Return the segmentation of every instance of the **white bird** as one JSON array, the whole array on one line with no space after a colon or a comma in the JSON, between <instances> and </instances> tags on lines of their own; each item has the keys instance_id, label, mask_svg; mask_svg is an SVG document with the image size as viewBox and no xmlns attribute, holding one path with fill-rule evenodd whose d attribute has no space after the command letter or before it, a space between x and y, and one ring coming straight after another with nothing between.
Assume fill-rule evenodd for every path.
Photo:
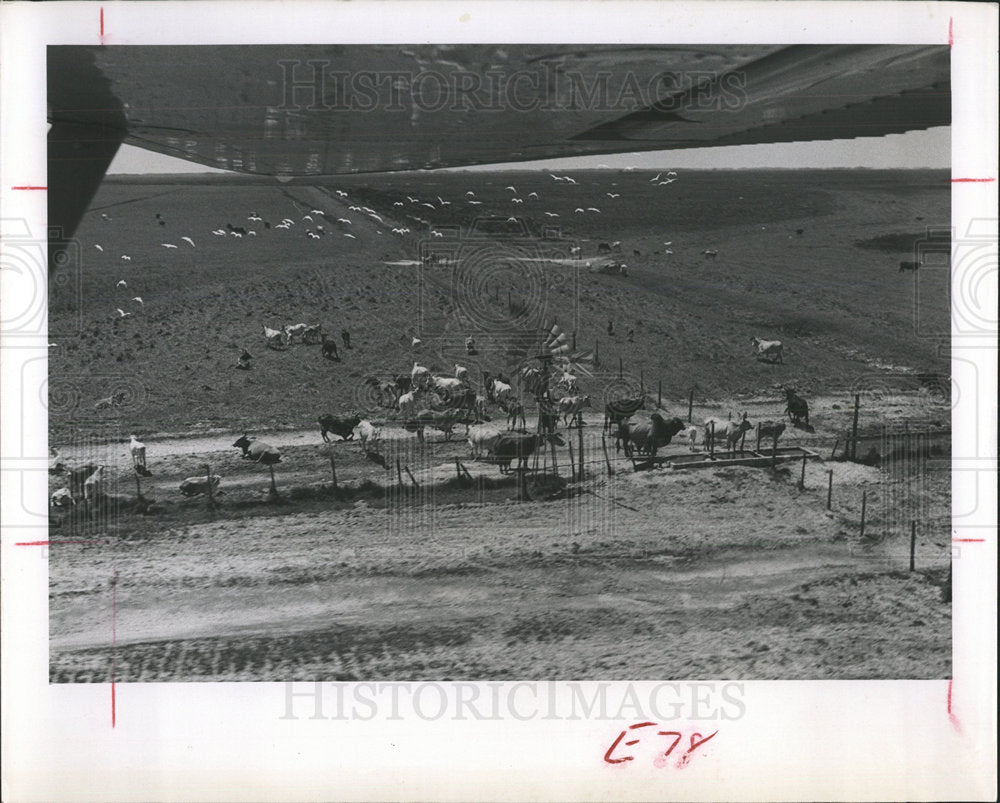
<instances>
[{"instance_id":1,"label":"white bird","mask_svg":"<svg viewBox=\"0 0 1000 803\"><path fill-rule=\"evenodd\" d=\"M339 223L343 223L351 225L353 225L352 221L348 219L344 218L337 218L337 222Z\"/></svg>"},{"instance_id":2,"label":"white bird","mask_svg":"<svg viewBox=\"0 0 1000 803\"><path fill-rule=\"evenodd\" d=\"M251 214L247 219L252 222L258 222L263 221L261 217L255 214Z\"/></svg>"},{"instance_id":3,"label":"white bird","mask_svg":"<svg viewBox=\"0 0 1000 803\"><path fill-rule=\"evenodd\" d=\"M595 212L596 213L600 213L601 210L595 207L589 207L588 206L587 211Z\"/></svg>"},{"instance_id":4,"label":"white bird","mask_svg":"<svg viewBox=\"0 0 1000 803\"><path fill-rule=\"evenodd\" d=\"M185 241L191 245L192 247L196 247L193 241L190 237L184 236L180 238Z\"/></svg>"},{"instance_id":5,"label":"white bird","mask_svg":"<svg viewBox=\"0 0 1000 803\"><path fill-rule=\"evenodd\" d=\"M305 220L307 220L311 222L313 221L313 219L310 214L305 214L302 219Z\"/></svg>"},{"instance_id":6,"label":"white bird","mask_svg":"<svg viewBox=\"0 0 1000 803\"><path fill-rule=\"evenodd\" d=\"M579 207L574 210L575 213L583 213L586 211L582 208L579 208Z\"/></svg>"},{"instance_id":7,"label":"white bird","mask_svg":"<svg viewBox=\"0 0 1000 803\"><path fill-rule=\"evenodd\" d=\"M307 236L310 238L315 239L320 239L320 235L316 234L315 233L310 231L311 232L307 232Z\"/></svg>"},{"instance_id":8,"label":"white bird","mask_svg":"<svg viewBox=\"0 0 1000 803\"><path fill-rule=\"evenodd\" d=\"M662 173L663 172L659 173L653 178L649 180L649 183L655 183L659 181L662 174Z\"/></svg>"},{"instance_id":9,"label":"white bird","mask_svg":"<svg viewBox=\"0 0 1000 803\"><path fill-rule=\"evenodd\" d=\"M398 234L403 234L403 229L399 228L393 228L391 233Z\"/></svg>"},{"instance_id":10,"label":"white bird","mask_svg":"<svg viewBox=\"0 0 1000 803\"><path fill-rule=\"evenodd\" d=\"M355 235L348 233L344 233L343 237L344 236L348 238L355 239L357 239L355 236Z\"/></svg>"},{"instance_id":11,"label":"white bird","mask_svg":"<svg viewBox=\"0 0 1000 803\"><path fill-rule=\"evenodd\" d=\"M672 178L668 178L668 179L659 182L658 185L659 186L667 185L674 182L676 180Z\"/></svg>"},{"instance_id":12,"label":"white bird","mask_svg":"<svg viewBox=\"0 0 1000 803\"><path fill-rule=\"evenodd\" d=\"M678 175L676 171L668 171L667 175L670 176L676 176Z\"/></svg>"},{"instance_id":13,"label":"white bird","mask_svg":"<svg viewBox=\"0 0 1000 803\"><path fill-rule=\"evenodd\" d=\"M672 255L674 252L670 249L665 249L664 252L665 255Z\"/></svg>"},{"instance_id":14,"label":"white bird","mask_svg":"<svg viewBox=\"0 0 1000 803\"><path fill-rule=\"evenodd\" d=\"M136 296L131 299L132 301L136 302L141 305L143 305L143 301L141 297Z\"/></svg>"},{"instance_id":15,"label":"white bird","mask_svg":"<svg viewBox=\"0 0 1000 803\"><path fill-rule=\"evenodd\" d=\"M512 197L511 202L517 204L523 204L523 200L520 198L513 198Z\"/></svg>"},{"instance_id":16,"label":"white bird","mask_svg":"<svg viewBox=\"0 0 1000 803\"><path fill-rule=\"evenodd\" d=\"M512 216L508 218L506 222L512 222L516 223L517 222L517 218Z\"/></svg>"},{"instance_id":17,"label":"white bird","mask_svg":"<svg viewBox=\"0 0 1000 803\"><path fill-rule=\"evenodd\" d=\"M340 197L346 197L347 193L341 190L335 190L336 194Z\"/></svg>"},{"instance_id":18,"label":"white bird","mask_svg":"<svg viewBox=\"0 0 1000 803\"><path fill-rule=\"evenodd\" d=\"M110 216L106 213L102 213L100 217L104 220L109 221L111 220Z\"/></svg>"},{"instance_id":19,"label":"white bird","mask_svg":"<svg viewBox=\"0 0 1000 803\"><path fill-rule=\"evenodd\" d=\"M126 312L120 308L116 308L117 311L120 317L122 318L131 316L131 313Z\"/></svg>"},{"instance_id":20,"label":"white bird","mask_svg":"<svg viewBox=\"0 0 1000 803\"><path fill-rule=\"evenodd\" d=\"M419 199L413 197L407 196L408 201L411 203L419 203Z\"/></svg>"},{"instance_id":21,"label":"white bird","mask_svg":"<svg viewBox=\"0 0 1000 803\"><path fill-rule=\"evenodd\" d=\"M311 211L310 209L310 214L315 214L320 215L325 214L322 210L316 209L312 209Z\"/></svg>"},{"instance_id":22,"label":"white bird","mask_svg":"<svg viewBox=\"0 0 1000 803\"><path fill-rule=\"evenodd\" d=\"M376 211L366 206L362 206L361 208L365 213L372 214Z\"/></svg>"},{"instance_id":23,"label":"white bird","mask_svg":"<svg viewBox=\"0 0 1000 803\"><path fill-rule=\"evenodd\" d=\"M349 207L349 211L360 212L362 211L361 206L352 205L350 206Z\"/></svg>"},{"instance_id":24,"label":"white bird","mask_svg":"<svg viewBox=\"0 0 1000 803\"><path fill-rule=\"evenodd\" d=\"M620 194L616 193L612 193L608 192L606 195L611 198L616 198L620 197Z\"/></svg>"},{"instance_id":25,"label":"white bird","mask_svg":"<svg viewBox=\"0 0 1000 803\"><path fill-rule=\"evenodd\" d=\"M48 343L48 348L58 347L57 346L59 345L56 343Z\"/></svg>"},{"instance_id":26,"label":"white bird","mask_svg":"<svg viewBox=\"0 0 1000 803\"><path fill-rule=\"evenodd\" d=\"M251 230L247 232L248 236L257 236L257 232L253 230Z\"/></svg>"},{"instance_id":27,"label":"white bird","mask_svg":"<svg viewBox=\"0 0 1000 803\"><path fill-rule=\"evenodd\" d=\"M123 287L127 288L127 284L126 280L119 280L117 283L116 287Z\"/></svg>"},{"instance_id":28,"label":"white bird","mask_svg":"<svg viewBox=\"0 0 1000 803\"><path fill-rule=\"evenodd\" d=\"M547 216L552 217L559 217L558 213L548 212L543 213Z\"/></svg>"},{"instance_id":29,"label":"white bird","mask_svg":"<svg viewBox=\"0 0 1000 803\"><path fill-rule=\"evenodd\" d=\"M471 205L482 205L482 202L477 200L468 200L467 203Z\"/></svg>"},{"instance_id":30,"label":"white bird","mask_svg":"<svg viewBox=\"0 0 1000 803\"><path fill-rule=\"evenodd\" d=\"M472 191L468 191L467 190L466 195L471 197L475 197L475 193Z\"/></svg>"},{"instance_id":31,"label":"white bird","mask_svg":"<svg viewBox=\"0 0 1000 803\"><path fill-rule=\"evenodd\" d=\"M232 236L236 238L242 238L243 236L241 233L237 232L232 232ZM175 247L176 249L176 246L167 246L170 247Z\"/></svg>"},{"instance_id":32,"label":"white bird","mask_svg":"<svg viewBox=\"0 0 1000 803\"><path fill-rule=\"evenodd\" d=\"M533 197L537 199L539 197L537 192L530 192L528 196L529 198Z\"/></svg>"},{"instance_id":33,"label":"white bird","mask_svg":"<svg viewBox=\"0 0 1000 803\"><path fill-rule=\"evenodd\" d=\"M404 203L400 201L396 201L398 202L394 202L393 206L396 207L400 207L404 206Z\"/></svg>"},{"instance_id":34,"label":"white bird","mask_svg":"<svg viewBox=\"0 0 1000 803\"><path fill-rule=\"evenodd\" d=\"M121 258L122 261L131 261L131 257L128 255L122 255Z\"/></svg>"},{"instance_id":35,"label":"white bird","mask_svg":"<svg viewBox=\"0 0 1000 803\"><path fill-rule=\"evenodd\" d=\"M427 202L423 202L420 204L431 209L435 209L435 207L431 204Z\"/></svg>"},{"instance_id":36,"label":"white bird","mask_svg":"<svg viewBox=\"0 0 1000 803\"><path fill-rule=\"evenodd\" d=\"M443 238L444 234L440 231L432 230L431 234L436 237Z\"/></svg>"},{"instance_id":37,"label":"white bird","mask_svg":"<svg viewBox=\"0 0 1000 803\"><path fill-rule=\"evenodd\" d=\"M664 242L663 245L668 246L672 245L672 241L666 241L668 242Z\"/></svg>"},{"instance_id":38,"label":"white bird","mask_svg":"<svg viewBox=\"0 0 1000 803\"><path fill-rule=\"evenodd\" d=\"M550 173L550 177L555 180L555 181L560 182L564 180L563 177L551 174Z\"/></svg>"},{"instance_id":39,"label":"white bird","mask_svg":"<svg viewBox=\"0 0 1000 803\"><path fill-rule=\"evenodd\" d=\"M516 194L517 191L516 191L515 187L511 186L508 186L504 188Z\"/></svg>"},{"instance_id":40,"label":"white bird","mask_svg":"<svg viewBox=\"0 0 1000 803\"><path fill-rule=\"evenodd\" d=\"M450 205L450 202L445 200L440 197L442 196L437 196L439 202L442 206L445 205Z\"/></svg>"},{"instance_id":41,"label":"white bird","mask_svg":"<svg viewBox=\"0 0 1000 803\"><path fill-rule=\"evenodd\" d=\"M568 182L574 184L578 183L574 180L574 179L568 176L564 176L563 179Z\"/></svg>"},{"instance_id":42,"label":"white bird","mask_svg":"<svg viewBox=\"0 0 1000 803\"><path fill-rule=\"evenodd\" d=\"M212 234L218 236L224 236L226 235L226 231L221 229L217 229L212 231ZM277 228L281 228L283 226L277 226ZM287 226L283 227L287 228Z\"/></svg>"},{"instance_id":43,"label":"white bird","mask_svg":"<svg viewBox=\"0 0 1000 803\"><path fill-rule=\"evenodd\" d=\"M174 244L166 243L161 243L161 246L170 249L175 249L178 247Z\"/></svg>"},{"instance_id":44,"label":"white bird","mask_svg":"<svg viewBox=\"0 0 1000 803\"><path fill-rule=\"evenodd\" d=\"M377 220L381 223L384 223L384 220L379 215L374 213L370 213L370 217Z\"/></svg>"},{"instance_id":45,"label":"white bird","mask_svg":"<svg viewBox=\"0 0 1000 803\"><path fill-rule=\"evenodd\" d=\"M95 248L100 251L103 252L104 250L102 246L98 244L95 244Z\"/></svg>"}]
</instances>

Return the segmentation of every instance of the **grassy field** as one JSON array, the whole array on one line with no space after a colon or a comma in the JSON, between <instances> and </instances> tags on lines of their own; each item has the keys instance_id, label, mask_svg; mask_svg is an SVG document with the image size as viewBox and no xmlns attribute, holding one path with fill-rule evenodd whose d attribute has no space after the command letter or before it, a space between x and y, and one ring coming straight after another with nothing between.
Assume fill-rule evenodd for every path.
<instances>
[{"instance_id":1,"label":"grassy field","mask_svg":"<svg viewBox=\"0 0 1000 803\"><path fill-rule=\"evenodd\" d=\"M458 360L473 370L511 370L526 354L510 333L533 336L553 321L576 335L577 349L598 352L583 389L598 398L618 386L619 358L628 384L662 385L666 399L684 399L693 387L699 399L728 399L771 391L784 382L810 394L877 385L906 371L947 372L935 333L948 332L947 270L898 273L927 227L949 221L947 175L929 171L746 171L686 173L662 187L640 172L583 172L574 186L540 173L460 173L356 179L321 188L290 185L105 182L78 232L81 282L53 285L50 321L50 413L53 436L64 437L102 429L104 425L141 433L307 425L320 413L370 405L363 378L407 372L415 357L446 372ZM322 323L332 335L349 328L354 348L340 364L322 360L318 347L295 347L282 354L264 349L261 324ZM483 215L518 216L539 244L493 236L487 256L467 246L474 219ZM423 249L443 244L429 229L457 226L467 255L459 265L414 266ZM600 243L621 240L627 277L587 271ZM784 341L787 362L777 366L754 361L749 347L752 336ZM128 393L127 405L99 414L92 405L118 389ZM257 236L239 239L211 235L226 223L257 228ZM255 353L255 370L245 373L231 368L243 345ZM532 262L565 253L575 244L582 250L580 261ZM481 347L476 359L465 358L463 343L471 332ZM323 224L327 236L310 240L304 230ZM297 221L289 231L273 228L285 216ZM425 341L418 355L409 348L414 334ZM383 223L349 206L369 206ZM253 212L272 224L247 222ZM117 307L133 314L120 320Z\"/></svg>"}]
</instances>

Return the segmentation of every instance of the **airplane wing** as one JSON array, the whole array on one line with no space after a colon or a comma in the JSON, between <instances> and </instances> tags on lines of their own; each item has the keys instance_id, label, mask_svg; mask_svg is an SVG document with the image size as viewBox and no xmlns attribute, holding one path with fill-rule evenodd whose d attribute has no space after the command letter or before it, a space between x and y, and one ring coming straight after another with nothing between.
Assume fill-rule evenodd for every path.
<instances>
[{"instance_id":1,"label":"airplane wing","mask_svg":"<svg viewBox=\"0 0 1000 803\"><path fill-rule=\"evenodd\" d=\"M50 224L71 235L121 142L213 167L280 177L318 177L367 172L399 171L608 153L875 136L950 124L950 54L947 46L871 45L819 46L484 45L338 46L53 46L48 49L49 185Z\"/></svg>"}]
</instances>

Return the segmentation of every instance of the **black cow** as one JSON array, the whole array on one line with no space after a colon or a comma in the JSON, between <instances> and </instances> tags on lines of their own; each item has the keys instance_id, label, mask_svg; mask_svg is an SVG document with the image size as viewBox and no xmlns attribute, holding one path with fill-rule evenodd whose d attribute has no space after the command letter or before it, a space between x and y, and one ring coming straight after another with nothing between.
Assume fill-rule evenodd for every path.
<instances>
[{"instance_id":1,"label":"black cow","mask_svg":"<svg viewBox=\"0 0 1000 803\"><path fill-rule=\"evenodd\" d=\"M321 430L321 434L324 442L330 442L329 434L339 435L343 440L349 440L353 439L353 431L361 421L360 417L356 415L346 416L335 416L327 414L319 417L318 420Z\"/></svg>"},{"instance_id":2,"label":"black cow","mask_svg":"<svg viewBox=\"0 0 1000 803\"><path fill-rule=\"evenodd\" d=\"M520 468L527 468L527 459L547 440L559 446L565 445L563 438L557 434L549 434L508 432L498 435L491 452L493 458L500 467L501 473L508 473L512 462L517 458Z\"/></svg>"},{"instance_id":3,"label":"black cow","mask_svg":"<svg viewBox=\"0 0 1000 803\"><path fill-rule=\"evenodd\" d=\"M343 342L346 349L352 349L350 341L351 337L349 332L346 328L341 331L341 337Z\"/></svg>"},{"instance_id":4,"label":"black cow","mask_svg":"<svg viewBox=\"0 0 1000 803\"><path fill-rule=\"evenodd\" d=\"M408 431L415 432L419 441L424 442L424 428L436 429L444 433L445 441L449 441L452 435L454 425L458 423L459 417L457 413L453 411L444 412L424 409L419 411L415 416L405 422L403 426Z\"/></svg>"},{"instance_id":5,"label":"black cow","mask_svg":"<svg viewBox=\"0 0 1000 803\"><path fill-rule=\"evenodd\" d=\"M604 431L608 433L613 425L619 425L636 413L640 409L644 409L645 405L645 397L641 396L631 399L617 399L606 404L604 426Z\"/></svg>"},{"instance_id":6,"label":"black cow","mask_svg":"<svg viewBox=\"0 0 1000 803\"><path fill-rule=\"evenodd\" d=\"M322 354L323 358L339 361L340 357L335 340L323 333L321 344Z\"/></svg>"},{"instance_id":7,"label":"black cow","mask_svg":"<svg viewBox=\"0 0 1000 803\"><path fill-rule=\"evenodd\" d=\"M281 457L280 452L275 448L264 442L251 437L244 433L237 441L233 443L233 446L242 450L242 459L264 464L271 465L281 462Z\"/></svg>"},{"instance_id":8,"label":"black cow","mask_svg":"<svg viewBox=\"0 0 1000 803\"><path fill-rule=\"evenodd\" d=\"M918 261L900 261L899 266L898 272L911 271L916 271L923 264Z\"/></svg>"},{"instance_id":9,"label":"black cow","mask_svg":"<svg viewBox=\"0 0 1000 803\"><path fill-rule=\"evenodd\" d=\"M785 411L793 425L799 425L801 419L805 418L805 425L809 427L809 414L807 402L796 394L794 390L790 388L785 389L787 403Z\"/></svg>"},{"instance_id":10,"label":"black cow","mask_svg":"<svg viewBox=\"0 0 1000 803\"><path fill-rule=\"evenodd\" d=\"M654 459L658 449L669 444L674 436L687 428L687 424L679 418L674 418L666 420L658 413L653 413L648 421L632 423L624 422L619 425L619 435L627 457L632 458L634 454L642 454Z\"/></svg>"},{"instance_id":11,"label":"black cow","mask_svg":"<svg viewBox=\"0 0 1000 803\"><path fill-rule=\"evenodd\" d=\"M602 242L598 244L597 253L611 253L611 247L608 243Z\"/></svg>"}]
</instances>

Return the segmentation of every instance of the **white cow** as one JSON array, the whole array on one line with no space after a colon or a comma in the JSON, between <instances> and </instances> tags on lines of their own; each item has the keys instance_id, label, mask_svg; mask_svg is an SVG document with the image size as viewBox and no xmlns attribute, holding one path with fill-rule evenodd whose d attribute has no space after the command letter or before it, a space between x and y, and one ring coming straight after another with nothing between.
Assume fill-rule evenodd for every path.
<instances>
[{"instance_id":1,"label":"white cow","mask_svg":"<svg viewBox=\"0 0 1000 803\"><path fill-rule=\"evenodd\" d=\"M53 492L50 498L50 503L52 507L65 507L75 505L75 500L69 488L67 487L63 487Z\"/></svg>"},{"instance_id":2,"label":"white cow","mask_svg":"<svg viewBox=\"0 0 1000 803\"><path fill-rule=\"evenodd\" d=\"M466 382L468 377L468 369L465 367L455 363L455 377L461 382Z\"/></svg>"},{"instance_id":3,"label":"white cow","mask_svg":"<svg viewBox=\"0 0 1000 803\"><path fill-rule=\"evenodd\" d=\"M583 396L567 396L559 399L558 404L559 411L563 416L564 426L568 426L571 419L575 418L581 412L583 408L590 406L590 398L588 394Z\"/></svg>"},{"instance_id":4,"label":"white cow","mask_svg":"<svg viewBox=\"0 0 1000 803\"><path fill-rule=\"evenodd\" d=\"M504 406L513 399L513 390L511 385L495 379L492 382L492 393L494 401L499 405Z\"/></svg>"},{"instance_id":5,"label":"white cow","mask_svg":"<svg viewBox=\"0 0 1000 803\"><path fill-rule=\"evenodd\" d=\"M134 467L144 469L146 468L146 448L144 444L139 441L133 433L130 437L130 443L129 445Z\"/></svg>"},{"instance_id":6,"label":"white cow","mask_svg":"<svg viewBox=\"0 0 1000 803\"><path fill-rule=\"evenodd\" d=\"M774 363L774 362L783 363L783 346L781 341L768 341L753 337L751 341L754 351L754 353L758 360L762 360Z\"/></svg>"},{"instance_id":7,"label":"white cow","mask_svg":"<svg viewBox=\"0 0 1000 803\"><path fill-rule=\"evenodd\" d=\"M491 425L485 426L473 426L469 427L468 436L468 442L472 458L477 459L489 454L501 434L497 428Z\"/></svg>"},{"instance_id":8,"label":"white cow","mask_svg":"<svg viewBox=\"0 0 1000 803\"><path fill-rule=\"evenodd\" d=\"M369 442L375 450L381 437L381 430L366 419L361 421L353 430L353 434L360 443L363 452L367 453L369 449Z\"/></svg>"},{"instance_id":9,"label":"white cow","mask_svg":"<svg viewBox=\"0 0 1000 803\"><path fill-rule=\"evenodd\" d=\"M103 483L103 476L104 466L100 466L84 481L84 500L91 501L101 494Z\"/></svg>"},{"instance_id":10,"label":"white cow","mask_svg":"<svg viewBox=\"0 0 1000 803\"><path fill-rule=\"evenodd\" d=\"M398 409L401 415L405 418L411 418L417 411L417 390L413 390L399 396L397 403Z\"/></svg>"},{"instance_id":11,"label":"white cow","mask_svg":"<svg viewBox=\"0 0 1000 803\"><path fill-rule=\"evenodd\" d=\"M704 425L704 442L706 447L713 443L725 442L729 450L734 450L746 431L753 429L753 425L748 420L746 412L739 421L724 421L718 418L707 418Z\"/></svg>"},{"instance_id":12,"label":"white cow","mask_svg":"<svg viewBox=\"0 0 1000 803\"><path fill-rule=\"evenodd\" d=\"M431 378L430 369L415 362L412 370L411 371L411 384L415 387L421 387Z\"/></svg>"}]
</instances>

